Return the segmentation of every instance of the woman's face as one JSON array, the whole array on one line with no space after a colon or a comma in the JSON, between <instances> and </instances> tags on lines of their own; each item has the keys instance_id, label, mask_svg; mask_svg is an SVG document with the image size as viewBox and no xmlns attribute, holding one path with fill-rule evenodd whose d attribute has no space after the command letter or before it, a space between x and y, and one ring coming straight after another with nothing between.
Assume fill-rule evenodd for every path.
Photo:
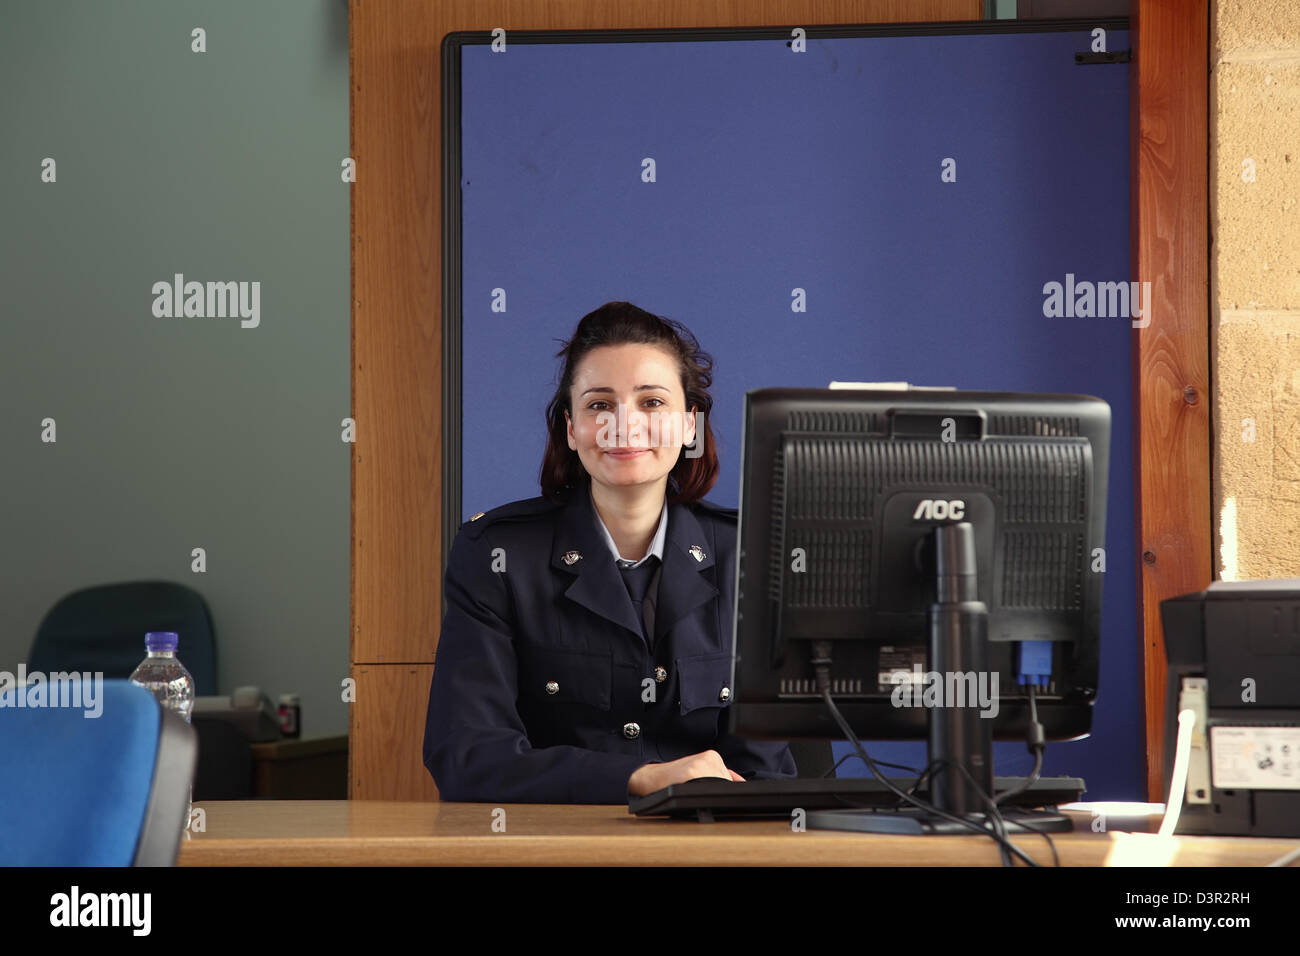
<instances>
[{"instance_id":1,"label":"woman's face","mask_svg":"<svg viewBox=\"0 0 1300 956\"><path fill-rule=\"evenodd\" d=\"M695 440L695 416L687 411L676 358L670 352L652 345L624 344L591 349L576 368L570 393L571 415L566 413L568 446L576 451L591 480L615 489L664 481L678 461L683 445Z\"/></svg>"}]
</instances>

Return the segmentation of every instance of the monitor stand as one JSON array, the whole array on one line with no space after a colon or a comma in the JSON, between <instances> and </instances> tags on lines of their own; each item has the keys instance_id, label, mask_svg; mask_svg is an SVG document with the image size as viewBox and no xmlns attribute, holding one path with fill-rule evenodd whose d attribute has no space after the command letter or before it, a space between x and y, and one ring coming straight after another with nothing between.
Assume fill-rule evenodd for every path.
<instances>
[{"instance_id":1,"label":"monitor stand","mask_svg":"<svg viewBox=\"0 0 1300 956\"><path fill-rule=\"evenodd\" d=\"M940 693L952 685L945 679L948 674L975 674L974 686L989 686L987 662L987 606L978 600L974 528L967 521L937 526L934 531L937 602L930 608L929 661L931 673L938 675ZM930 802L938 809L993 833L988 811L993 789L992 733L990 720L982 718L977 703L963 700L960 706L946 699L928 712L928 767L937 767L931 778ZM970 827L916 806L892 810L858 809L809 811L805 820L808 828L911 835L974 834ZM1008 833L1070 832L1074 827L1070 818L1060 812L998 808Z\"/></svg>"}]
</instances>

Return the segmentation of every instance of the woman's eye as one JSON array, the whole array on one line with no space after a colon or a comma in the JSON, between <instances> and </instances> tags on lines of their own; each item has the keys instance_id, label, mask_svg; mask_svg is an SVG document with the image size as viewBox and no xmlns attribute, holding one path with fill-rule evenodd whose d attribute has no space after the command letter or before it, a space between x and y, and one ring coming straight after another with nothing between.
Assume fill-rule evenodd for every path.
<instances>
[{"instance_id":1,"label":"woman's eye","mask_svg":"<svg viewBox=\"0 0 1300 956\"><path fill-rule=\"evenodd\" d=\"M587 407L589 411L601 411L608 407L608 403L602 400L592 401ZM663 400L657 397L647 399L645 403L648 407L657 408L668 404Z\"/></svg>"}]
</instances>

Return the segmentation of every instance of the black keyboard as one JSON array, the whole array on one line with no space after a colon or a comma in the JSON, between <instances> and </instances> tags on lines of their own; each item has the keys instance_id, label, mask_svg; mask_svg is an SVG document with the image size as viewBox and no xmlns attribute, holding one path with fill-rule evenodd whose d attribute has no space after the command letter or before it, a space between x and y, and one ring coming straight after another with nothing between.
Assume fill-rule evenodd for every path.
<instances>
[{"instance_id":1,"label":"black keyboard","mask_svg":"<svg viewBox=\"0 0 1300 956\"><path fill-rule=\"evenodd\" d=\"M875 778L802 778L737 782L714 778L702 778L673 785L645 796L629 798L629 812L640 816L663 815L706 819L731 816L752 817L769 816L788 817L795 808L809 810L866 808L893 808L907 805ZM1070 777L1042 777L1030 788L999 806L1025 808L1055 806L1078 801L1085 790L1083 779ZM1002 793L1021 785L1024 777L995 777L995 791ZM907 792L915 778L889 778L894 785ZM928 786L924 782L915 794L919 799L928 800Z\"/></svg>"}]
</instances>

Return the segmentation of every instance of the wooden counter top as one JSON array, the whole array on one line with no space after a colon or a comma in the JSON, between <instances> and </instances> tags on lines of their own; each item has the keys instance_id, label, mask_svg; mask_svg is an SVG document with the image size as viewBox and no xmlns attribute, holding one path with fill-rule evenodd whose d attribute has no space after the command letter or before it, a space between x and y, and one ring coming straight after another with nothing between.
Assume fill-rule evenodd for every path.
<instances>
[{"instance_id":1,"label":"wooden counter top","mask_svg":"<svg viewBox=\"0 0 1300 956\"><path fill-rule=\"evenodd\" d=\"M194 804L206 812L205 831L187 835L180 850L180 866L266 865L271 866L373 865L786 866L944 866L1001 865L994 841L981 836L903 837L820 831L796 832L783 820L697 822L636 818L622 806L512 805L362 801L215 801ZM1076 831L1052 836L1063 865L1254 866L1266 864L1300 845L1298 840L1234 837L1179 837L1163 840L1149 834L1093 833L1087 813L1072 812ZM1012 841L1040 865L1052 865L1052 854L1042 836L1018 836ZM493 832L494 819L504 821L504 832Z\"/></svg>"}]
</instances>

